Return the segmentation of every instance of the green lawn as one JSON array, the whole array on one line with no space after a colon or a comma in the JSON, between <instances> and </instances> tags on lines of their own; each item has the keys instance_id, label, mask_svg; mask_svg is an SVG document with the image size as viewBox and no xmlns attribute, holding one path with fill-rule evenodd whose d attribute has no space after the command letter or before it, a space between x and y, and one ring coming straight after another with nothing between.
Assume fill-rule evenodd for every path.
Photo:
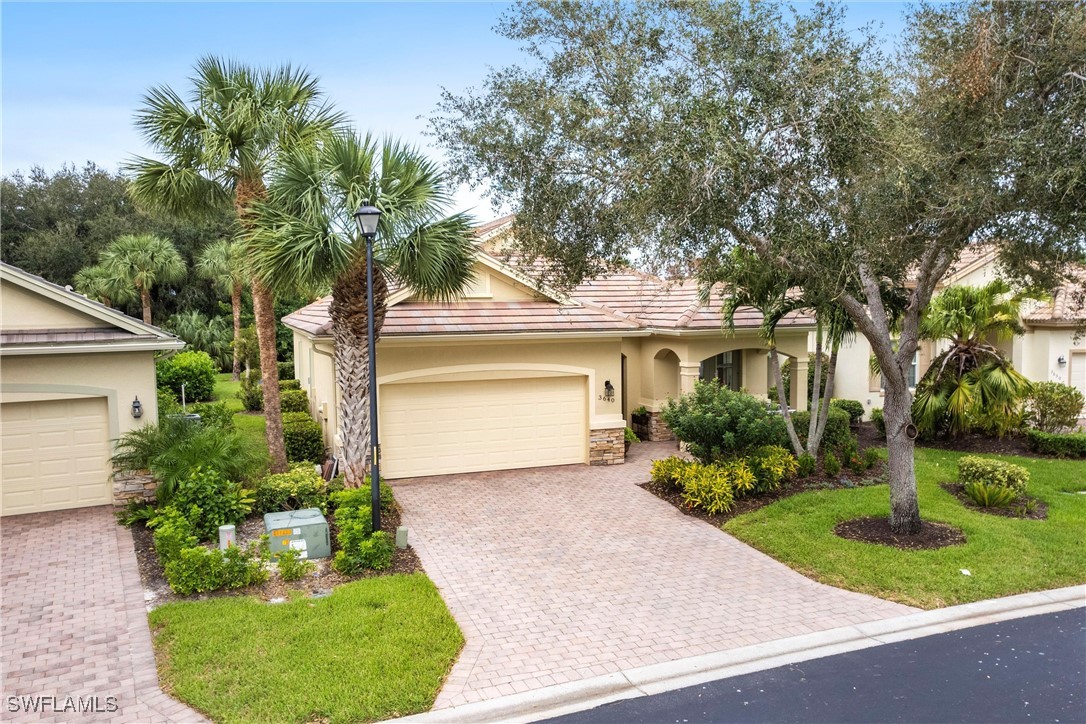
<instances>
[{"instance_id":1,"label":"green lawn","mask_svg":"<svg viewBox=\"0 0 1086 724\"><path fill-rule=\"evenodd\" d=\"M226 403L228 409L238 412L243 410L244 408L237 394L240 389L240 382L231 381L231 373L222 373L217 376L216 384L213 391L213 400Z\"/></svg>"},{"instance_id":2,"label":"green lawn","mask_svg":"<svg viewBox=\"0 0 1086 724\"><path fill-rule=\"evenodd\" d=\"M240 388L240 382L232 382L230 373L223 373L218 375L213 394L213 400L226 403L228 409L235 411L234 421L236 429L248 440L262 449L266 449L265 428L265 419L263 415L249 414L237 414L245 409L237 395Z\"/></svg>"},{"instance_id":3,"label":"green lawn","mask_svg":"<svg viewBox=\"0 0 1086 724\"><path fill-rule=\"evenodd\" d=\"M832 532L838 522L862 516L889 516L889 493L886 485L854 489L812 492L793 496L726 522L724 530L803 573L824 583L927 609L1019 593L1086 583L1086 495L1075 494L1086 489L1086 466L1083 462L1011 457L997 458L1025 466L1032 474L1029 493L1049 504L1048 520L1029 520L1006 518L969 510L938 484L956 479L956 460L962 454L917 448L917 471L921 516L960 528L968 539L965 545L922 551L909 551L841 539Z\"/></svg>"},{"instance_id":4,"label":"green lawn","mask_svg":"<svg viewBox=\"0 0 1086 724\"><path fill-rule=\"evenodd\" d=\"M268 604L251 597L230 597L165 605L149 613L161 677L168 691L217 722L342 722L371 721L428 710L463 644L464 639L433 584L424 574L384 576L343 585L325 599L297 598L287 603Z\"/></svg>"}]
</instances>

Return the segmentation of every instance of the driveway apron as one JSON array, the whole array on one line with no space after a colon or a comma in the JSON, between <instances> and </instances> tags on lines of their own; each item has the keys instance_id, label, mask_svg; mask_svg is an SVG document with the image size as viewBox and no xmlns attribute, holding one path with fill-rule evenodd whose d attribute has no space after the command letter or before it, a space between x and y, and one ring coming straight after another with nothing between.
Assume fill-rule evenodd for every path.
<instances>
[{"instance_id":1,"label":"driveway apron","mask_svg":"<svg viewBox=\"0 0 1086 724\"><path fill-rule=\"evenodd\" d=\"M633 446L624 466L565 466L392 481L414 547L466 636L466 646L436 701L437 709L647 665L911 613L916 609L817 583L637 487L648 479L650 460L674 454L675 443L643 443Z\"/></svg>"},{"instance_id":2,"label":"driveway apron","mask_svg":"<svg viewBox=\"0 0 1086 724\"><path fill-rule=\"evenodd\" d=\"M3 721L119 721L130 722L205 721L202 716L160 691L136 557L130 532L116 524L111 506L8 517L0 520L0 541L3 553L0 563L0 599Z\"/></svg>"}]
</instances>

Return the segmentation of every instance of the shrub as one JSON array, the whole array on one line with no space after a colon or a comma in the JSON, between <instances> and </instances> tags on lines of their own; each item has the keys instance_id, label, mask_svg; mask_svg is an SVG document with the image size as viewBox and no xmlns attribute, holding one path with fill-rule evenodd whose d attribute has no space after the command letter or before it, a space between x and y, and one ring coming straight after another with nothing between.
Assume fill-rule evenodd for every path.
<instances>
[{"instance_id":1,"label":"shrub","mask_svg":"<svg viewBox=\"0 0 1086 724\"><path fill-rule=\"evenodd\" d=\"M293 360L288 360L277 363L278 371L278 376L280 380L287 380L295 378L296 374Z\"/></svg>"},{"instance_id":2,"label":"shrub","mask_svg":"<svg viewBox=\"0 0 1086 724\"><path fill-rule=\"evenodd\" d=\"M288 459L293 462L305 460L318 463L324 459L324 445L321 427L307 412L284 412L282 416L286 452Z\"/></svg>"},{"instance_id":3,"label":"shrub","mask_svg":"<svg viewBox=\"0 0 1086 724\"><path fill-rule=\"evenodd\" d=\"M754 477L745 462L738 460L720 465L712 465L698 464L690 465L683 471L681 480L684 501L687 506L699 508L712 515L726 512L731 509L734 502L736 488L753 489Z\"/></svg>"},{"instance_id":4,"label":"shrub","mask_svg":"<svg viewBox=\"0 0 1086 724\"><path fill-rule=\"evenodd\" d=\"M1046 455L1050 455L1063 458L1086 458L1086 433L1059 434L1043 432L1039 430L1027 430L1026 434L1029 447L1035 452Z\"/></svg>"},{"instance_id":5,"label":"shrub","mask_svg":"<svg viewBox=\"0 0 1086 724\"><path fill-rule=\"evenodd\" d=\"M857 400L843 399L832 399L830 403L832 408L840 409L848 413L851 426L859 425L862 420L865 413L865 409L863 404Z\"/></svg>"},{"instance_id":6,"label":"shrub","mask_svg":"<svg viewBox=\"0 0 1086 724\"><path fill-rule=\"evenodd\" d=\"M158 514L148 522L148 527L154 530L153 539L153 545L160 561L164 566L179 557L182 550L198 546L198 540L191 524L186 516L176 506L168 506L159 510Z\"/></svg>"},{"instance_id":7,"label":"shrub","mask_svg":"<svg viewBox=\"0 0 1086 724\"><path fill-rule=\"evenodd\" d=\"M112 458L113 466L120 471L150 470L159 482L156 495L159 504L168 504L178 485L198 467L216 470L229 480L248 480L257 475L266 461L266 454L249 444L238 432L179 418L165 418L156 425L149 425L127 433L118 441L116 454Z\"/></svg>"},{"instance_id":8,"label":"shrub","mask_svg":"<svg viewBox=\"0 0 1086 724\"><path fill-rule=\"evenodd\" d=\"M268 475L256 483L253 493L253 512L263 515L264 513L311 508L318 508L327 513L328 501L328 485L309 463L296 463L285 473Z\"/></svg>"},{"instance_id":9,"label":"shrub","mask_svg":"<svg viewBox=\"0 0 1086 724\"><path fill-rule=\"evenodd\" d=\"M787 444L783 420L779 415L772 414L764 402L746 393L735 392L713 380L708 382L696 381L694 392L669 401L660 415L678 439L686 443L691 454L704 463L741 456L760 446Z\"/></svg>"},{"instance_id":10,"label":"shrub","mask_svg":"<svg viewBox=\"0 0 1086 724\"><path fill-rule=\"evenodd\" d=\"M827 475L832 477L838 475L841 471L841 464L837 456L832 452L828 452L824 455L822 464L824 473Z\"/></svg>"},{"instance_id":11,"label":"shrub","mask_svg":"<svg viewBox=\"0 0 1086 724\"><path fill-rule=\"evenodd\" d=\"M315 564L311 561L301 558L301 552L293 548L289 548L279 552L277 563L279 573L281 578L286 581L292 581L299 580L315 569Z\"/></svg>"},{"instance_id":12,"label":"shrub","mask_svg":"<svg viewBox=\"0 0 1086 724\"><path fill-rule=\"evenodd\" d=\"M329 504L331 509L335 510L342 507L370 507L371 501L370 476L366 475L362 486L358 488L344 488L345 477L341 474L329 483ZM379 491L380 503L382 511L388 511L395 510L396 504L391 487L382 479L379 485Z\"/></svg>"},{"instance_id":13,"label":"shrub","mask_svg":"<svg viewBox=\"0 0 1086 724\"><path fill-rule=\"evenodd\" d=\"M140 498L135 498L128 501L123 509L115 512L115 516L119 524L126 527L130 527L137 523L141 523L146 524L157 515L157 511L153 505Z\"/></svg>"},{"instance_id":14,"label":"shrub","mask_svg":"<svg viewBox=\"0 0 1086 724\"><path fill-rule=\"evenodd\" d=\"M212 426L227 430L235 430L234 413L226 407L226 403L197 403L189 406L189 412L199 414L201 418L201 423L206 426Z\"/></svg>"},{"instance_id":15,"label":"shrub","mask_svg":"<svg viewBox=\"0 0 1086 724\"><path fill-rule=\"evenodd\" d=\"M223 550L206 548L197 546L183 549L177 558L166 563L164 567L165 576L172 590L183 595L226 588L233 589L261 583L267 580L268 573L264 566L265 557L258 548L251 546L246 550L233 546Z\"/></svg>"},{"instance_id":16,"label":"shrub","mask_svg":"<svg viewBox=\"0 0 1086 724\"><path fill-rule=\"evenodd\" d=\"M821 443L824 449L831 450L840 450L855 440L850 427L850 418L848 413L841 409L831 407L827 415L826 424ZM806 447L810 420L810 411L796 411L792 416L794 426L802 444Z\"/></svg>"},{"instance_id":17,"label":"shrub","mask_svg":"<svg viewBox=\"0 0 1086 724\"><path fill-rule=\"evenodd\" d=\"M240 386L237 396L241 401L245 410L252 412L261 411L263 408L263 397L262 390L259 383L259 373L254 371L241 374Z\"/></svg>"},{"instance_id":18,"label":"shrub","mask_svg":"<svg viewBox=\"0 0 1086 724\"><path fill-rule=\"evenodd\" d=\"M797 458L797 475L802 478L807 478L814 474L817 468L817 461L815 457L805 453Z\"/></svg>"},{"instance_id":19,"label":"shrub","mask_svg":"<svg viewBox=\"0 0 1086 724\"><path fill-rule=\"evenodd\" d=\"M394 544L387 534L382 531L378 531L371 536L362 540L356 545L351 548L343 547L337 552L333 560L333 566L338 572L349 575L365 570L382 570L390 568L394 552Z\"/></svg>"},{"instance_id":20,"label":"shrub","mask_svg":"<svg viewBox=\"0 0 1086 724\"><path fill-rule=\"evenodd\" d=\"M160 419L168 415L180 414L182 411L182 406L173 392L169 387L161 386L157 388L157 394L158 412Z\"/></svg>"},{"instance_id":21,"label":"shrub","mask_svg":"<svg viewBox=\"0 0 1086 724\"><path fill-rule=\"evenodd\" d=\"M882 408L873 408L871 412L871 420L881 436L886 436L886 426Z\"/></svg>"},{"instance_id":22,"label":"shrub","mask_svg":"<svg viewBox=\"0 0 1086 724\"><path fill-rule=\"evenodd\" d=\"M874 467L879 461L881 457L877 448L866 448L863 452L864 463L867 469Z\"/></svg>"},{"instance_id":23,"label":"shrub","mask_svg":"<svg viewBox=\"0 0 1086 724\"><path fill-rule=\"evenodd\" d=\"M772 492L779 489L783 481L793 478L799 470L799 464L794 456L785 448L778 446L764 446L754 451L746 460L756 480L755 492L760 493Z\"/></svg>"},{"instance_id":24,"label":"shrub","mask_svg":"<svg viewBox=\"0 0 1086 724\"><path fill-rule=\"evenodd\" d=\"M309 413L309 401L307 393L303 390L297 389L287 389L281 391L280 398L280 405L282 412L286 413L291 412L300 412Z\"/></svg>"},{"instance_id":25,"label":"shrub","mask_svg":"<svg viewBox=\"0 0 1086 724\"><path fill-rule=\"evenodd\" d=\"M958 462L959 481L963 484L980 483L999 486L1013 490L1016 495L1024 493L1030 477L1028 470L1021 466L996 460L991 460L975 456L963 456Z\"/></svg>"},{"instance_id":26,"label":"shrub","mask_svg":"<svg viewBox=\"0 0 1086 724\"><path fill-rule=\"evenodd\" d=\"M279 386L280 390L301 390L301 382L296 379L279 379Z\"/></svg>"},{"instance_id":27,"label":"shrub","mask_svg":"<svg viewBox=\"0 0 1086 724\"><path fill-rule=\"evenodd\" d=\"M852 439L840 449L841 459L844 465L854 472L857 473L863 472L866 468L864 460L860 455L858 445L855 439Z\"/></svg>"},{"instance_id":28,"label":"shrub","mask_svg":"<svg viewBox=\"0 0 1086 724\"><path fill-rule=\"evenodd\" d=\"M1018 496L1017 492L1011 488L1005 487L997 484L978 481L964 484L964 491L976 504L985 507L1006 507L1015 501Z\"/></svg>"},{"instance_id":29,"label":"shrub","mask_svg":"<svg viewBox=\"0 0 1086 724\"><path fill-rule=\"evenodd\" d=\"M189 477L181 482L173 498L174 504L182 510L195 511L188 516L194 532L201 540L208 541L217 539L219 527L223 525L235 525L250 513L253 500L249 495L249 491L243 490L240 484L228 480L215 470L198 467L190 473Z\"/></svg>"},{"instance_id":30,"label":"shrub","mask_svg":"<svg viewBox=\"0 0 1086 724\"><path fill-rule=\"evenodd\" d=\"M683 473L692 463L676 456L672 456L667 458L653 461L651 467L651 479L658 484L665 484L677 488L681 487L680 479Z\"/></svg>"},{"instance_id":31,"label":"shrub","mask_svg":"<svg viewBox=\"0 0 1086 724\"><path fill-rule=\"evenodd\" d=\"M624 430L624 442L633 444L634 443L641 442L637 436L631 428L627 427Z\"/></svg>"},{"instance_id":32,"label":"shrub","mask_svg":"<svg viewBox=\"0 0 1086 724\"><path fill-rule=\"evenodd\" d=\"M186 351L174 355L159 362L156 366L158 385L171 389L179 400L185 385L185 401L201 401L211 399L218 371L217 365L205 351Z\"/></svg>"},{"instance_id":33,"label":"shrub","mask_svg":"<svg viewBox=\"0 0 1086 724\"><path fill-rule=\"evenodd\" d=\"M1079 390L1069 385L1053 382L1035 383L1026 398L1026 424L1043 432L1056 433L1068 430L1072 430L1076 427L1078 417L1083 411L1086 400Z\"/></svg>"}]
</instances>

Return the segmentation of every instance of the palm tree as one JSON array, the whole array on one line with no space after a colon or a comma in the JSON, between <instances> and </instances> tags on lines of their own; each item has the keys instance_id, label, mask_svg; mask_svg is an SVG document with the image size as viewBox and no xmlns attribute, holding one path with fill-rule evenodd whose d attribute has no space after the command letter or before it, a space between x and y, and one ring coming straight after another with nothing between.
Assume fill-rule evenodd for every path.
<instances>
[{"instance_id":1,"label":"palm tree","mask_svg":"<svg viewBox=\"0 0 1086 724\"><path fill-rule=\"evenodd\" d=\"M913 418L921 434L950 433L956 436L979 424L1002 435L1017 421L1022 400L1031 387L1030 382L1016 370L994 343L1024 332L1019 320L1023 296L1013 294L1009 285L1000 279L981 287L951 286L932 302L921 322L920 339L949 342L949 348L935 358L919 383L913 405Z\"/></svg>"},{"instance_id":2,"label":"palm tree","mask_svg":"<svg viewBox=\"0 0 1086 724\"><path fill-rule=\"evenodd\" d=\"M306 72L288 66L258 71L246 65L208 56L197 61L188 103L167 85L150 89L136 115L136 127L165 160L134 158L126 167L134 177L129 191L137 203L181 216L206 216L232 205L243 230L251 224L250 205L266 196L265 179L286 147L314 143L342 123L342 116L323 103L316 79ZM279 400L274 303L271 291L257 279L251 280L255 322L259 340L266 420L266 435L274 473L286 471L287 465Z\"/></svg>"},{"instance_id":3,"label":"palm tree","mask_svg":"<svg viewBox=\"0 0 1086 724\"><path fill-rule=\"evenodd\" d=\"M187 343L193 349L205 352L221 367L229 363L230 351L232 347L230 331L223 316L209 317L196 310L189 310L171 315L164 326Z\"/></svg>"},{"instance_id":4,"label":"palm tree","mask_svg":"<svg viewBox=\"0 0 1086 724\"><path fill-rule=\"evenodd\" d=\"M143 321L147 324L152 324L151 291L158 284L179 282L186 276L187 268L184 260L171 241L158 236L146 234L121 236L106 246L100 257L100 264L110 274L127 282L130 288L134 288L140 299Z\"/></svg>"},{"instance_id":5,"label":"palm tree","mask_svg":"<svg viewBox=\"0 0 1086 724\"><path fill-rule=\"evenodd\" d=\"M248 276L244 267L244 251L239 243L226 240L220 240L208 246L198 257L196 268L199 275L210 280L218 287L230 293L233 319L233 340L232 381L240 380L241 362L238 350L241 334L241 312L243 288Z\"/></svg>"},{"instance_id":6,"label":"palm tree","mask_svg":"<svg viewBox=\"0 0 1086 724\"><path fill-rule=\"evenodd\" d=\"M82 268L75 276L74 281L75 287L80 293L105 305L124 304L134 300L136 296L127 279L113 272L100 264Z\"/></svg>"},{"instance_id":7,"label":"palm tree","mask_svg":"<svg viewBox=\"0 0 1086 724\"><path fill-rule=\"evenodd\" d=\"M332 287L330 311L335 348L335 367L340 396L340 437L347 485L362 486L368 461L369 430L368 387L366 249L353 220L354 210L369 200L382 211L375 248L374 303L374 335L378 338L385 317L389 283L392 279L429 299L450 300L470 281L475 256L469 217L463 214L444 215L451 201L449 182L438 168L415 150L388 139L380 143L345 132L317 148L298 148L287 152L269 187L268 201L256 207L257 222L247 243L252 250L251 264L256 274L276 289Z\"/></svg>"}]
</instances>

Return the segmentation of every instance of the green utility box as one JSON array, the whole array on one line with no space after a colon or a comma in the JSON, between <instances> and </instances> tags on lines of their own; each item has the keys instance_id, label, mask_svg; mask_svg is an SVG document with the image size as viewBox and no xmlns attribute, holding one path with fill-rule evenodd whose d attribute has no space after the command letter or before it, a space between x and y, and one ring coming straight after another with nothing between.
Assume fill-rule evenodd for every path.
<instances>
[{"instance_id":1,"label":"green utility box","mask_svg":"<svg viewBox=\"0 0 1086 724\"><path fill-rule=\"evenodd\" d=\"M328 558L331 554L329 527L327 522L320 510L315 507L296 511L275 512L265 514L264 519L265 528L270 540L270 550L273 557L277 559L280 552L289 548L299 550L303 559Z\"/></svg>"}]
</instances>

